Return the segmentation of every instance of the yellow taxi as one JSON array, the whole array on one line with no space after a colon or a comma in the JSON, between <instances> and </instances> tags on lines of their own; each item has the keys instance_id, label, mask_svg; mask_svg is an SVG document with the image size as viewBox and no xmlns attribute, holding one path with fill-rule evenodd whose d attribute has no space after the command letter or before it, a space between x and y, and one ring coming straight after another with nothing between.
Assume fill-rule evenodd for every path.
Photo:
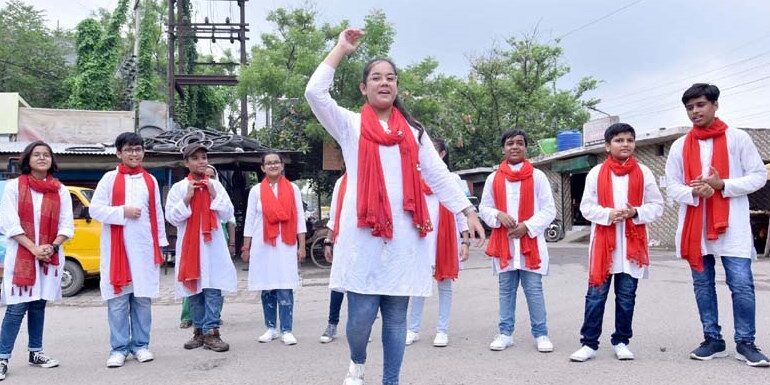
<instances>
[{"instance_id":1,"label":"yellow taxi","mask_svg":"<svg viewBox=\"0 0 770 385\"><path fill-rule=\"evenodd\" d=\"M75 295L82 289L86 277L98 276L100 269L100 249L101 223L91 218L89 214L90 201L95 190L88 188L67 186L72 202L75 232L73 238L64 244L64 250L66 257L62 279L62 295L66 297Z\"/></svg>"}]
</instances>

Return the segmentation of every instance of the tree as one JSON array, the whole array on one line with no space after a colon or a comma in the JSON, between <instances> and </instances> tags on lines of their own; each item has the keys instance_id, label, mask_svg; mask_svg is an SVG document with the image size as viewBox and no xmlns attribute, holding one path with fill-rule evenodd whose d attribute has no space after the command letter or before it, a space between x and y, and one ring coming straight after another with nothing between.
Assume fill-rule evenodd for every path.
<instances>
[{"instance_id":1,"label":"tree","mask_svg":"<svg viewBox=\"0 0 770 385\"><path fill-rule=\"evenodd\" d=\"M52 31L45 26L45 13L19 0L10 0L0 11L0 92L19 92L21 96L33 106L50 108L59 106L67 98L63 82L69 70L65 58L68 35L61 30Z\"/></svg>"},{"instance_id":2,"label":"tree","mask_svg":"<svg viewBox=\"0 0 770 385\"><path fill-rule=\"evenodd\" d=\"M114 108L117 99L115 74L123 48L120 30L126 22L128 5L128 0L119 0L117 7L110 17L108 27L105 31L95 18L88 18L80 22L76 28L76 39L78 59L76 65L76 73L67 80L70 93L67 105L72 108L99 110L106 110Z\"/></svg>"},{"instance_id":3,"label":"tree","mask_svg":"<svg viewBox=\"0 0 770 385\"><path fill-rule=\"evenodd\" d=\"M349 25L346 20L334 25L326 24L318 25L315 10L307 8L293 9L279 8L269 13L267 20L276 26L275 32L261 35L261 43L252 48L251 62L241 73L239 92L244 93L273 114L270 126L252 133L266 145L274 148L295 150L304 153L299 178L309 179L312 187L321 193L330 193L340 171L322 171L323 143L333 141L315 119L304 97L304 90L308 80L326 53L335 43L340 32ZM337 68L332 94L341 106L355 110L359 109L363 101L357 86L360 82L362 70L368 58L387 56L396 32L382 11L374 11L365 18L364 28L366 32L360 49Z\"/></svg>"},{"instance_id":4,"label":"tree","mask_svg":"<svg viewBox=\"0 0 770 385\"><path fill-rule=\"evenodd\" d=\"M139 33L139 49L137 61L137 77L136 100L165 100L166 96L163 91L165 87L167 55L166 56L167 45L163 39L163 18L166 8L166 1L143 0L142 3Z\"/></svg>"}]
</instances>

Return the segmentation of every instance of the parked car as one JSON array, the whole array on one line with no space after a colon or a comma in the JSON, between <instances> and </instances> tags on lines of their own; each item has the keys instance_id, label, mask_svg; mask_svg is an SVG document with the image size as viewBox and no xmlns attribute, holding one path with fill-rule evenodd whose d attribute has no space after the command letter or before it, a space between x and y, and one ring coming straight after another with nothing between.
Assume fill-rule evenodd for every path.
<instances>
[{"instance_id":1,"label":"parked car","mask_svg":"<svg viewBox=\"0 0 770 385\"><path fill-rule=\"evenodd\" d=\"M98 276L100 269L100 244L101 224L90 217L88 210L93 193L93 189L71 186L67 186L72 200L75 234L73 238L64 244L65 257L62 281L62 295L68 297L77 294L82 288L87 277ZM6 247L6 237L0 234L0 282L2 278L2 270ZM0 196L1 198L7 181L0 181Z\"/></svg>"}]
</instances>

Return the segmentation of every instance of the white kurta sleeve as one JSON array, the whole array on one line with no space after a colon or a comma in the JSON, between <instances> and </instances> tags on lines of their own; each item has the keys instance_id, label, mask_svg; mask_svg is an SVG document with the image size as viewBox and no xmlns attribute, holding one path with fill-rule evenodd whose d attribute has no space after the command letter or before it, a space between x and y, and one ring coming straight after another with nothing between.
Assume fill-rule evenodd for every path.
<instances>
[{"instance_id":1,"label":"white kurta sleeve","mask_svg":"<svg viewBox=\"0 0 770 385\"><path fill-rule=\"evenodd\" d=\"M114 180L116 176L117 172L110 172L104 175L97 185L89 207L89 215L94 219L104 224L111 225L126 225L126 219L124 215L124 206L112 206L111 201L112 189L114 184Z\"/></svg>"},{"instance_id":2,"label":"white kurta sleeve","mask_svg":"<svg viewBox=\"0 0 770 385\"><path fill-rule=\"evenodd\" d=\"M649 224L657 220L663 215L665 202L656 181L653 173L647 168L643 166L644 188L644 200L642 205L636 208L638 217L633 219L634 224Z\"/></svg>"},{"instance_id":3,"label":"white kurta sleeve","mask_svg":"<svg viewBox=\"0 0 770 385\"><path fill-rule=\"evenodd\" d=\"M70 194L66 186L62 185L59 190L60 204L59 224L58 229L58 235L60 235L70 239L74 236L74 220L72 206L72 201L70 197Z\"/></svg>"},{"instance_id":4,"label":"white kurta sleeve","mask_svg":"<svg viewBox=\"0 0 770 385\"><path fill-rule=\"evenodd\" d=\"M211 202L210 209L216 212L220 222L228 222L234 215L234 207L228 194L223 185L219 181L213 180L216 193L216 197Z\"/></svg>"},{"instance_id":5,"label":"white kurta sleeve","mask_svg":"<svg viewBox=\"0 0 770 385\"><path fill-rule=\"evenodd\" d=\"M335 227L336 211L337 206L339 197L339 192L341 184L342 178L339 178L335 183L332 195L329 212L329 218L327 222L327 226L330 230L334 231Z\"/></svg>"},{"instance_id":6,"label":"white kurta sleeve","mask_svg":"<svg viewBox=\"0 0 770 385\"><path fill-rule=\"evenodd\" d=\"M157 180L153 176L153 180L156 186L155 191L155 199L156 205L155 209L156 213L156 222L158 225L158 231L159 247L165 247L169 245L167 238L165 225L164 212L161 202L162 202L160 192L160 186Z\"/></svg>"},{"instance_id":7,"label":"white kurta sleeve","mask_svg":"<svg viewBox=\"0 0 770 385\"><path fill-rule=\"evenodd\" d=\"M590 171L586 178L583 196L581 200L580 207L581 213L588 221L603 225L609 225L611 208L603 207L598 203L598 176L601 165L598 165Z\"/></svg>"},{"instance_id":8,"label":"white kurta sleeve","mask_svg":"<svg viewBox=\"0 0 770 385\"><path fill-rule=\"evenodd\" d=\"M20 219L18 213L18 179L15 179L8 182L5 187L2 200L0 204L0 211L3 215L0 215L0 229L7 238L11 238L17 235L24 234L24 231L20 223Z\"/></svg>"},{"instance_id":9,"label":"white kurta sleeve","mask_svg":"<svg viewBox=\"0 0 770 385\"><path fill-rule=\"evenodd\" d=\"M442 204L449 210L455 214L472 205L455 180L456 175L449 172L448 168L436 151L427 133L424 133L421 142L419 153L419 159L422 177Z\"/></svg>"},{"instance_id":10,"label":"white kurta sleeve","mask_svg":"<svg viewBox=\"0 0 770 385\"><path fill-rule=\"evenodd\" d=\"M356 114L355 113L339 106L329 92L332 85L335 73L335 69L325 63L321 63L308 81L305 92L305 96L313 113L321 124L339 144L349 137L351 116Z\"/></svg>"},{"instance_id":11,"label":"white kurta sleeve","mask_svg":"<svg viewBox=\"0 0 770 385\"><path fill-rule=\"evenodd\" d=\"M740 134L735 136L739 142L739 150L740 166L744 175L740 177L724 179L724 187L722 193L724 197L728 198L741 196L750 194L762 188L767 183L767 171L760 155L750 136L742 131L736 131Z\"/></svg>"},{"instance_id":12,"label":"white kurta sleeve","mask_svg":"<svg viewBox=\"0 0 770 385\"><path fill-rule=\"evenodd\" d=\"M302 234L307 232L305 216L301 194L299 188L292 182L293 191L294 190L296 210L297 214L297 234Z\"/></svg>"},{"instance_id":13,"label":"white kurta sleeve","mask_svg":"<svg viewBox=\"0 0 770 385\"><path fill-rule=\"evenodd\" d=\"M177 227L178 227L185 223L192 214L191 207L184 202L184 197L186 194L187 182L182 183L178 182L172 186L168 194L166 204L166 218L168 222Z\"/></svg>"},{"instance_id":14,"label":"white kurta sleeve","mask_svg":"<svg viewBox=\"0 0 770 385\"><path fill-rule=\"evenodd\" d=\"M497 218L497 214L500 212L495 206L493 194L493 182L497 171L495 171L486 178L481 199L479 206L479 216L490 228L497 228L502 226Z\"/></svg>"},{"instance_id":15,"label":"white kurta sleeve","mask_svg":"<svg viewBox=\"0 0 770 385\"><path fill-rule=\"evenodd\" d=\"M693 195L693 189L684 180L683 157L683 152L684 136L673 143L670 149L666 162L666 190L669 198L681 204L693 206L697 206L700 200Z\"/></svg>"},{"instance_id":16,"label":"white kurta sleeve","mask_svg":"<svg viewBox=\"0 0 770 385\"><path fill-rule=\"evenodd\" d=\"M556 214L556 210L550 183L545 175L542 171L536 169L533 175L535 186L535 198L537 202L537 209L533 216L524 222L528 230L528 235L533 238L542 235L555 218Z\"/></svg>"},{"instance_id":17,"label":"white kurta sleeve","mask_svg":"<svg viewBox=\"0 0 770 385\"><path fill-rule=\"evenodd\" d=\"M246 212L244 224L244 228L243 233L244 237L253 237L256 231L255 228L256 223L257 207L259 203L259 184L257 184L251 188L249 193Z\"/></svg>"}]
</instances>

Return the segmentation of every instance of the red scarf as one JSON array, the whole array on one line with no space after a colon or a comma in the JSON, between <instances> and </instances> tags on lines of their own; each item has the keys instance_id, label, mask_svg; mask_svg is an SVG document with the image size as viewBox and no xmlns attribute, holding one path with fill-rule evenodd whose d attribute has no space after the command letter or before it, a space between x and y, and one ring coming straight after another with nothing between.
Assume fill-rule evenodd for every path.
<instances>
[{"instance_id":1,"label":"red scarf","mask_svg":"<svg viewBox=\"0 0 770 385\"><path fill-rule=\"evenodd\" d=\"M637 207L642 206L644 193L644 176L635 157L632 156L623 164L610 155L600 168L597 186L599 206L615 209L613 194L612 174L620 176L629 175L627 200L630 205ZM615 223L605 225L596 223L589 270L589 286L601 286L609 277L613 260L613 252L616 248L616 235L617 227ZM646 224L634 224L633 219L629 218L625 220L625 234L627 245L627 259L641 266L649 265Z\"/></svg>"},{"instance_id":2,"label":"red scarf","mask_svg":"<svg viewBox=\"0 0 770 385\"><path fill-rule=\"evenodd\" d=\"M506 180L512 182L521 181L518 214L518 223L524 222L534 215L535 203L535 194L533 173L534 169L529 160L524 160L522 168L518 171L513 171L507 161L503 159L493 180L493 195L495 206L499 211L507 213ZM500 227L493 229L486 252L488 256L499 258L501 268L505 269L512 258L509 244L508 229L501 225ZM537 239L526 234L520 238L521 254L524 258L524 266L530 270L539 270L541 262Z\"/></svg>"},{"instance_id":3,"label":"red scarf","mask_svg":"<svg viewBox=\"0 0 770 385\"><path fill-rule=\"evenodd\" d=\"M442 204L439 204L439 211L437 239L437 248L436 252L434 278L438 281L446 279L456 279L459 274L459 254L457 244L457 235L456 216ZM423 182L423 190L426 195L432 195L433 192L427 184Z\"/></svg>"},{"instance_id":4,"label":"red scarf","mask_svg":"<svg viewBox=\"0 0 770 385\"><path fill-rule=\"evenodd\" d=\"M694 126L685 139L683 149L684 181L687 185L703 173L700 155L699 140L713 139L713 152L711 164L717 171L722 179L729 179L729 158L726 135L727 125L716 117L711 125L705 128ZM682 232L681 245L681 257L689 262L692 269L702 272L704 268L702 256L703 252L701 248L703 215L704 215L704 199L699 197L697 206L687 206ZM715 191L714 195L706 200L706 235L708 240L715 240L727 230L729 217L729 198L724 198L721 191Z\"/></svg>"},{"instance_id":5,"label":"red scarf","mask_svg":"<svg viewBox=\"0 0 770 385\"><path fill-rule=\"evenodd\" d=\"M343 201L346 193L347 185L347 173L344 173L341 179L340 186L338 192L338 196L336 197L334 229L331 230L330 237L331 241L335 242L337 237L340 232L340 223L342 207Z\"/></svg>"},{"instance_id":6,"label":"red scarf","mask_svg":"<svg viewBox=\"0 0 770 385\"><path fill-rule=\"evenodd\" d=\"M24 231L24 235L32 241L36 242L33 200L31 190L43 194L43 198L40 211L39 237L36 244L41 245L51 244L58 235L58 231L61 202L59 192L62 183L49 174L44 180L38 180L28 174L23 174L18 179L18 213L21 227ZM31 287L35 285L37 276L36 269L36 256L25 247L18 245L17 253L13 271L12 290L13 295L13 287L20 287L20 294L26 291L31 295ZM59 253L54 253L48 263L39 261L44 275L48 275L48 265L59 266ZM58 276L58 270L54 269L54 274Z\"/></svg>"},{"instance_id":7,"label":"red scarf","mask_svg":"<svg viewBox=\"0 0 770 385\"><path fill-rule=\"evenodd\" d=\"M278 179L277 186L277 198L271 189L269 179L265 176L260 185L260 197L262 206L263 220L263 239L265 243L276 247L276 241L280 233L283 244L289 245L295 245L297 241L297 223L298 219L294 190L292 185L287 178L282 176Z\"/></svg>"},{"instance_id":8,"label":"red scarf","mask_svg":"<svg viewBox=\"0 0 770 385\"><path fill-rule=\"evenodd\" d=\"M206 183L207 177L200 175L201 179L196 179L191 172L187 177L188 183L192 183L195 187L193 196L190 202L191 215L188 219L183 238L180 265L177 278L189 292L196 292L201 275L200 268L200 254L201 248L200 239L201 233L205 243L210 243L212 239L212 232L218 228L218 220L216 215L210 208L212 199Z\"/></svg>"},{"instance_id":9,"label":"red scarf","mask_svg":"<svg viewBox=\"0 0 770 385\"><path fill-rule=\"evenodd\" d=\"M384 131L374 110L369 104L364 104L361 114L361 135L359 141L357 197L357 227L369 227L373 236L393 239L393 228L391 206L385 186L383 169L379 152L379 145L388 146L398 145L400 150L403 191L403 209L412 214L412 221L419 233L420 237L424 237L432 228L422 188L418 156L419 146L406 120L397 108L392 108L388 122L389 132Z\"/></svg>"},{"instance_id":10,"label":"red scarf","mask_svg":"<svg viewBox=\"0 0 770 385\"><path fill-rule=\"evenodd\" d=\"M125 175L135 175L141 173L148 191L149 197L149 214L153 244L154 260L156 265L160 265L163 261L159 243L156 205L155 184L151 175L143 167L130 168L120 163L118 170L113 186L112 195L112 206L121 206L125 205ZM125 245L124 228L122 225L110 225L111 244L110 257L110 282L113 287L115 294L121 294L123 286L126 286L132 282L130 267L127 253Z\"/></svg>"}]
</instances>

